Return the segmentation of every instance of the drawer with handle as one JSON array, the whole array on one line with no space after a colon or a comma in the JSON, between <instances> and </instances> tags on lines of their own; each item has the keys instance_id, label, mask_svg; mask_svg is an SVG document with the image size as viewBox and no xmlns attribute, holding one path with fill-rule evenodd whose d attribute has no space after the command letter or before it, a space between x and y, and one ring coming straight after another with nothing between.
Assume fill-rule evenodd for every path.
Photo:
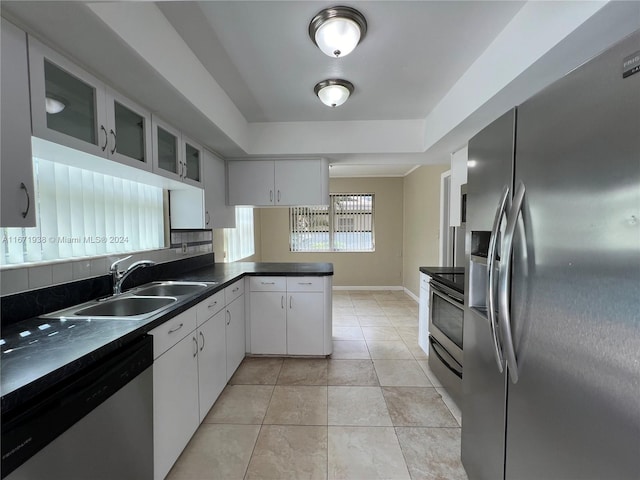
<instances>
[{"instance_id":1,"label":"drawer with handle","mask_svg":"<svg viewBox=\"0 0 640 480\"><path fill-rule=\"evenodd\" d=\"M224 293L225 303L228 305L235 299L242 295L244 292L244 279L240 279L242 280L237 281L224 289Z\"/></svg>"},{"instance_id":2,"label":"drawer with handle","mask_svg":"<svg viewBox=\"0 0 640 480\"><path fill-rule=\"evenodd\" d=\"M154 360L165 352L189 334L195 330L196 326L196 306L167 321L149 332L153 337L153 342Z\"/></svg>"},{"instance_id":3,"label":"drawer with handle","mask_svg":"<svg viewBox=\"0 0 640 480\"><path fill-rule=\"evenodd\" d=\"M225 305L224 290L220 290L203 301L196 306L197 312L197 326L201 325L218 312L223 309Z\"/></svg>"},{"instance_id":4,"label":"drawer with handle","mask_svg":"<svg viewBox=\"0 0 640 480\"><path fill-rule=\"evenodd\" d=\"M287 277L287 292L322 292L324 288L324 282L323 277Z\"/></svg>"},{"instance_id":5,"label":"drawer with handle","mask_svg":"<svg viewBox=\"0 0 640 480\"><path fill-rule=\"evenodd\" d=\"M280 276L274 277L251 277L249 281L250 291L286 291L287 284L286 277Z\"/></svg>"}]
</instances>

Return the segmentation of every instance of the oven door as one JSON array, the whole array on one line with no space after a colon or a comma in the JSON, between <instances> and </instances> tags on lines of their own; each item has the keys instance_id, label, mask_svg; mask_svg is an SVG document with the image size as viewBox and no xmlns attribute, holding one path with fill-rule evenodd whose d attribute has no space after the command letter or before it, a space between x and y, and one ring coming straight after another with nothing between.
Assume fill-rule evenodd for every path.
<instances>
[{"instance_id":1,"label":"oven door","mask_svg":"<svg viewBox=\"0 0 640 480\"><path fill-rule=\"evenodd\" d=\"M461 365L463 364L463 325L464 319L463 300L459 298L457 293L447 287L437 283L431 282L429 313L429 332L448 353L452 357Z\"/></svg>"}]
</instances>

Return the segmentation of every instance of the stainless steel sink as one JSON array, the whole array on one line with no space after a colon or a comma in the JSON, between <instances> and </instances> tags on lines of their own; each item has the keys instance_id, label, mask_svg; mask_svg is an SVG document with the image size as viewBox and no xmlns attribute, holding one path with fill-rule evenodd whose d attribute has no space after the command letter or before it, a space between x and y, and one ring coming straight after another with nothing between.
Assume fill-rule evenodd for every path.
<instances>
[{"instance_id":1,"label":"stainless steel sink","mask_svg":"<svg viewBox=\"0 0 640 480\"><path fill-rule=\"evenodd\" d=\"M196 294L218 282L193 282L163 281L161 282L154 282L135 288L122 294L89 302L45 315L41 318L78 319L93 319L130 320L144 320L170 307L175 303Z\"/></svg>"},{"instance_id":2,"label":"stainless steel sink","mask_svg":"<svg viewBox=\"0 0 640 480\"><path fill-rule=\"evenodd\" d=\"M152 313L170 304L175 303L178 299L170 297L164 296L143 297L137 296L135 297L120 297L100 303L94 305L74 312L73 316L96 317L129 317Z\"/></svg>"},{"instance_id":3,"label":"stainless steel sink","mask_svg":"<svg viewBox=\"0 0 640 480\"><path fill-rule=\"evenodd\" d=\"M175 282L155 282L147 286L144 286L131 293L136 296L182 296L194 294L216 283L213 282Z\"/></svg>"}]
</instances>

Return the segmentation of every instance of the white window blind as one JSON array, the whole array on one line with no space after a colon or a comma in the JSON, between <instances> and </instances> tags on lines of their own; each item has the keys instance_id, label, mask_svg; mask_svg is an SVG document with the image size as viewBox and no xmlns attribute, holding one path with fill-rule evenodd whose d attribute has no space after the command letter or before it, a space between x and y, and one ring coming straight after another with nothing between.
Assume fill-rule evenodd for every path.
<instances>
[{"instance_id":1,"label":"white window blind","mask_svg":"<svg viewBox=\"0 0 640 480\"><path fill-rule=\"evenodd\" d=\"M159 188L41 159L34 158L34 173L36 182L35 201L37 205L36 228L2 228L2 264L16 264L28 262L41 262L59 259L94 256L162 248L164 243L163 190Z\"/></svg>"},{"instance_id":2,"label":"white window blind","mask_svg":"<svg viewBox=\"0 0 640 480\"><path fill-rule=\"evenodd\" d=\"M255 254L254 237L254 225L253 208L249 207L236 207L235 213L236 219L236 227L232 228L224 229L225 258L224 262L232 262L240 260Z\"/></svg>"},{"instance_id":3,"label":"white window blind","mask_svg":"<svg viewBox=\"0 0 640 480\"><path fill-rule=\"evenodd\" d=\"M363 252L375 250L374 226L374 194L330 194L330 206L290 207L290 251L295 252Z\"/></svg>"}]
</instances>

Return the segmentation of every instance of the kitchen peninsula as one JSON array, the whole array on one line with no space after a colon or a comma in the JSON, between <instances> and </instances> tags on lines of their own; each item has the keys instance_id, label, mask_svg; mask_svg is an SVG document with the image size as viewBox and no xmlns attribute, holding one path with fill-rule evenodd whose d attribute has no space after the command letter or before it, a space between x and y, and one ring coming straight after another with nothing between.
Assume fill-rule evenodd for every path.
<instances>
[{"instance_id":1,"label":"kitchen peninsula","mask_svg":"<svg viewBox=\"0 0 640 480\"><path fill-rule=\"evenodd\" d=\"M107 317L97 315L93 318L57 315L70 307L60 289L83 289L82 281L14 295L3 298L2 364L2 445L4 470L5 454L20 444L19 438L8 442L12 423L31 405L45 401L54 392L65 388L69 382L100 367L131 345L150 335L153 339L154 430L161 429L167 415L158 413L165 396L156 398L156 392L163 390L163 366L173 354L179 359L181 343L187 345L185 358L195 361L195 419L187 428L183 439L172 438L172 445L164 447L156 435L154 452L156 472L169 469L245 355L252 354L251 332L259 329L268 312L251 309L251 280L267 289L279 279L284 282L284 290L278 292L277 305L283 312L285 350L277 354L324 356L331 354L331 296L333 265L329 263L247 263L213 264L211 255L150 267L136 271L122 296L141 294L162 285L201 284L197 293L161 297L177 299L147 318ZM17 308L12 316L10 306L17 304L38 304L47 309L19 320L21 312ZM87 303L103 305L112 301L110 297L100 304L94 298L109 296L109 281L97 282L103 286L96 289L96 280L92 279L96 296ZM320 299L306 315L295 316L296 308L304 310L307 298ZM220 372L215 381L203 380L216 371ZM205 354L214 355L215 360L204 362ZM286 343L297 335L300 341L295 344ZM302 325L305 320L319 324ZM219 330L205 330L215 325ZM46 295L57 296L55 302ZM172 359L171 369L177 365Z\"/></svg>"}]
</instances>

